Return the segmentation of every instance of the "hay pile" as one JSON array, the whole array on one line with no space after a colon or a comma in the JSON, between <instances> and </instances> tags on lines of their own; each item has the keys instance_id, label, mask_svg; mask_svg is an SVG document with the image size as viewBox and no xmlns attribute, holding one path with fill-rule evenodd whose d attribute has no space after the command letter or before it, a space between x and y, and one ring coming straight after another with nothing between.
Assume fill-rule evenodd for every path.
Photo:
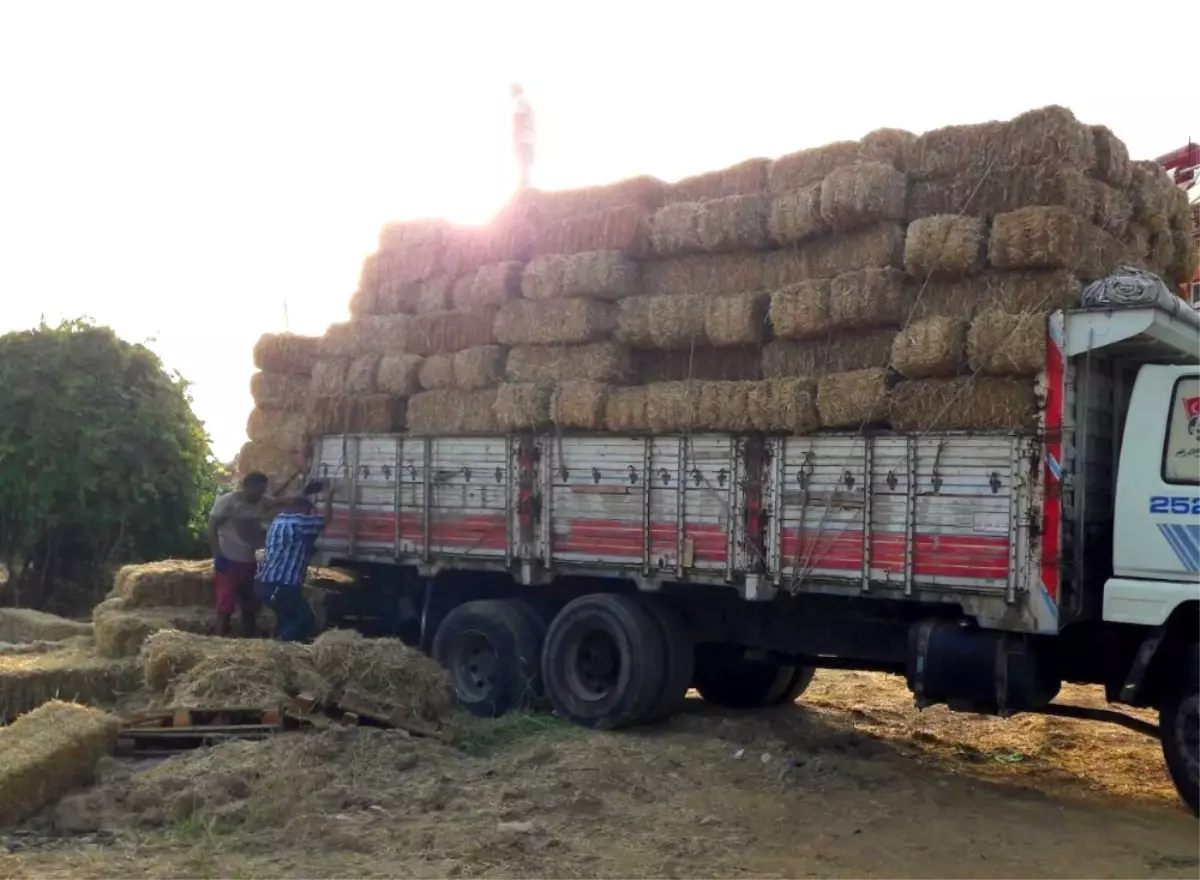
<instances>
[{"instance_id":1,"label":"hay pile","mask_svg":"<svg viewBox=\"0 0 1200 880\"><path fill-rule=\"evenodd\" d=\"M303 455L308 439L304 429L304 417L311 391L312 373L318 361L318 338L285 334L264 334L254 346L254 362L259 371L252 376L250 388L254 406L247 423L248 440L237 457L236 470L238 478L252 471L264 471L276 486L292 477L298 453Z\"/></svg>"},{"instance_id":2,"label":"hay pile","mask_svg":"<svg viewBox=\"0 0 1200 880\"><path fill-rule=\"evenodd\" d=\"M129 607L193 606L211 606L213 602L213 566L210 560L164 560L155 562L123 566L117 573L109 597L124 599Z\"/></svg>"},{"instance_id":3,"label":"hay pile","mask_svg":"<svg viewBox=\"0 0 1200 880\"><path fill-rule=\"evenodd\" d=\"M60 699L101 706L110 705L119 696L137 689L137 665L128 660L110 660L97 657L91 640L77 637L64 642L40 645L41 651L0 654L0 722L8 721L51 700Z\"/></svg>"},{"instance_id":4,"label":"hay pile","mask_svg":"<svg viewBox=\"0 0 1200 880\"><path fill-rule=\"evenodd\" d=\"M11 644L25 644L35 642L56 642L75 637L85 637L92 635L92 626L88 623L71 620L31 609L17 608L0 608L0 642Z\"/></svg>"}]
</instances>

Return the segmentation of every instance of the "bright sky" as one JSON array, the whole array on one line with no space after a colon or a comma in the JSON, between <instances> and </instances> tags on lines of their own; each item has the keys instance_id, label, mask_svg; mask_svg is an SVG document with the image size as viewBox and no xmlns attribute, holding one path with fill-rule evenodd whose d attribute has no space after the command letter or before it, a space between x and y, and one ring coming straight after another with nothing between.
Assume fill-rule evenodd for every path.
<instances>
[{"instance_id":1,"label":"bright sky","mask_svg":"<svg viewBox=\"0 0 1200 880\"><path fill-rule=\"evenodd\" d=\"M537 113L540 147L534 182L545 189L596 184L643 172L671 179L757 156L771 156L892 125L913 130L1004 117L1053 102L1069 106L1085 121L1109 124L1139 158L1152 158L1197 136L1193 94L1177 87L1194 67L1181 5L1150 0L1111 8L1066 0L977 5L955 2L696 2L611 0L598 6L556 2L361 2L4 0L0 20L0 332L88 314L152 348L189 380L219 457L229 460L243 442L253 341L266 330L316 333L344 317L362 262L384 221L434 213L465 221L486 219L511 188L507 85L522 81Z\"/></svg>"}]
</instances>

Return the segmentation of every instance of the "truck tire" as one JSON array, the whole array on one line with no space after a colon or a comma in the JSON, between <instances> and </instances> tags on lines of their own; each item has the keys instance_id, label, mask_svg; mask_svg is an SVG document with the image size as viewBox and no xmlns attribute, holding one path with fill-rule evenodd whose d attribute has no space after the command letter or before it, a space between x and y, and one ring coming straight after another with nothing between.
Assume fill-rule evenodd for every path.
<instances>
[{"instance_id":1,"label":"truck tire","mask_svg":"<svg viewBox=\"0 0 1200 880\"><path fill-rule=\"evenodd\" d=\"M665 665L662 685L653 705L644 717L646 721L658 721L668 718L682 707L693 679L695 664L695 645L692 633L682 615L671 605L656 597L644 597L643 602L657 623L664 646Z\"/></svg>"},{"instance_id":2,"label":"truck tire","mask_svg":"<svg viewBox=\"0 0 1200 880\"><path fill-rule=\"evenodd\" d=\"M1181 798L1194 814L1200 815L1200 646L1193 645L1184 653L1185 665L1174 687L1160 706L1160 729L1163 754L1171 778Z\"/></svg>"},{"instance_id":3,"label":"truck tire","mask_svg":"<svg viewBox=\"0 0 1200 880\"><path fill-rule=\"evenodd\" d=\"M546 694L558 714L577 724L594 729L614 729L643 721L662 691L664 672L664 643L655 619L636 598L614 594L589 594L576 599L565 606L550 624L543 651L542 674Z\"/></svg>"},{"instance_id":4,"label":"truck tire","mask_svg":"<svg viewBox=\"0 0 1200 880\"><path fill-rule=\"evenodd\" d=\"M771 705L784 705L795 702L805 691L813 679L816 670L811 666L796 665L792 675L779 697Z\"/></svg>"},{"instance_id":5,"label":"truck tire","mask_svg":"<svg viewBox=\"0 0 1200 880\"><path fill-rule=\"evenodd\" d=\"M449 672L461 705L471 714L482 717L497 717L513 709L532 705L540 691L540 655L542 640L535 626L531 624L515 601L481 600L461 604L445 616L434 637L431 652L434 659Z\"/></svg>"},{"instance_id":6,"label":"truck tire","mask_svg":"<svg viewBox=\"0 0 1200 880\"><path fill-rule=\"evenodd\" d=\"M797 670L792 664L776 664L740 659L710 657L698 662L693 683L702 697L711 704L732 709L747 709L780 704L786 701Z\"/></svg>"}]
</instances>

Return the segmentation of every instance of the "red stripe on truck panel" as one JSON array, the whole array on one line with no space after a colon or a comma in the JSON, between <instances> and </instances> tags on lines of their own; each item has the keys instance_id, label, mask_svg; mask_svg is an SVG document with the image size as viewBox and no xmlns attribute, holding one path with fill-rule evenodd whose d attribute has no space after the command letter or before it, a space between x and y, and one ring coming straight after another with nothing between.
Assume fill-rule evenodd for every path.
<instances>
[{"instance_id":1,"label":"red stripe on truck panel","mask_svg":"<svg viewBox=\"0 0 1200 880\"><path fill-rule=\"evenodd\" d=\"M456 517L434 514L430 524L431 548L446 547L504 551L506 547L506 525L504 514L487 515L479 514ZM364 513L360 511L355 518L355 541L391 544L395 538L396 517L394 513ZM400 536L402 541L421 544L423 535L423 521L421 513L405 513L400 515ZM346 512L335 512L325 532L325 538L346 540L349 536L349 518Z\"/></svg>"},{"instance_id":2,"label":"red stripe on truck panel","mask_svg":"<svg viewBox=\"0 0 1200 880\"><path fill-rule=\"evenodd\" d=\"M615 520L568 519L566 533L555 532L552 538L552 552L583 554L598 557L616 557L641 559L644 551L641 524ZM692 541L694 562L724 563L727 555L727 535L724 527L717 524L699 523L685 523L684 538ZM657 522L650 525L650 556L674 556L677 550L677 530L674 523Z\"/></svg>"},{"instance_id":3,"label":"red stripe on truck panel","mask_svg":"<svg viewBox=\"0 0 1200 880\"><path fill-rule=\"evenodd\" d=\"M1010 543L1007 537L992 537L969 535L917 534L913 540L913 574L922 577L964 577L994 579L1007 577ZM781 534L781 567L787 569L797 564L803 569L829 569L859 572L862 567L862 537L860 532L838 533L833 530L806 530L802 533L790 528ZM906 545L904 534L898 533L874 532L871 541L871 567L903 573Z\"/></svg>"}]
</instances>

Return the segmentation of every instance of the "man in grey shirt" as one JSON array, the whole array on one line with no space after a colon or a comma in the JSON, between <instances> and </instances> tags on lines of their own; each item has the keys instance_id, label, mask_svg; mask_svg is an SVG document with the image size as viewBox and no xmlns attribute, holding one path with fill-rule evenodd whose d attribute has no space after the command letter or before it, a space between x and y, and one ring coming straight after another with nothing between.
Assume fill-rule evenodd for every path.
<instances>
[{"instance_id":1,"label":"man in grey shirt","mask_svg":"<svg viewBox=\"0 0 1200 880\"><path fill-rule=\"evenodd\" d=\"M278 507L278 503L267 495L268 477L260 472L251 472L244 477L239 490L220 496L214 504L210 515L208 535L213 555L215 572L214 584L217 618L217 635L230 635L232 616L240 605L243 635L249 637L257 636L257 614L261 604L255 595L256 551L263 547L265 536L265 524Z\"/></svg>"}]
</instances>

